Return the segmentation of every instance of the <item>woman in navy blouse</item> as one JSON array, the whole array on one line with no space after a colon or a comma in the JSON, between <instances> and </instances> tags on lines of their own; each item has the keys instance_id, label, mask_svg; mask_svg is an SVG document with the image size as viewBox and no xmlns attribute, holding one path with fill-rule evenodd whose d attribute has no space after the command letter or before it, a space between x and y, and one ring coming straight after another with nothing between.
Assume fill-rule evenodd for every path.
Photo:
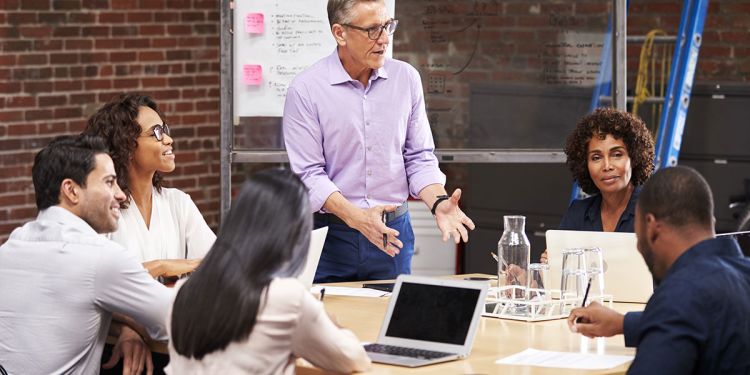
<instances>
[{"instance_id":1,"label":"woman in navy blouse","mask_svg":"<svg viewBox=\"0 0 750 375\"><path fill-rule=\"evenodd\" d=\"M640 187L652 173L654 168L654 144L652 136L642 120L634 115L611 108L600 108L580 120L573 132L568 138L564 150L567 156L567 164L574 178L584 192L591 197L572 201L558 229L567 230L622 232L634 232L635 204Z\"/></svg>"}]
</instances>

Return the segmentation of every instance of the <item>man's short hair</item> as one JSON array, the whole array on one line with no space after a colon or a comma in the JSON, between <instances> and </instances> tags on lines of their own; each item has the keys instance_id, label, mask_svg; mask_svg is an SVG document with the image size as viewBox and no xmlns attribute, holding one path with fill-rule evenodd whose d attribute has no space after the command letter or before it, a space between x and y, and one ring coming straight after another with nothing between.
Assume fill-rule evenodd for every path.
<instances>
[{"instance_id":1,"label":"man's short hair","mask_svg":"<svg viewBox=\"0 0 750 375\"><path fill-rule=\"evenodd\" d=\"M328 0L327 9L329 24L331 27L335 24L344 24L351 23L353 15L352 14L352 9L357 3L366 2L385 1L383 0Z\"/></svg>"},{"instance_id":2,"label":"man's short hair","mask_svg":"<svg viewBox=\"0 0 750 375\"><path fill-rule=\"evenodd\" d=\"M641 215L649 213L659 220L663 220L675 227L683 227L687 225L697 225L710 228L713 224L713 217L714 205L711 190L707 182L698 172L691 168L679 166L661 169L646 181L639 195L637 204Z\"/></svg>"},{"instance_id":3,"label":"man's short hair","mask_svg":"<svg viewBox=\"0 0 750 375\"><path fill-rule=\"evenodd\" d=\"M59 199L61 182L67 178L74 181L80 186L85 187L85 182L88 175L95 167L95 155L108 152L104 141L98 137L78 135L80 136L61 136L54 139L45 147L36 154L32 171L32 176L36 199L37 210L42 210L60 203Z\"/></svg>"}]
</instances>

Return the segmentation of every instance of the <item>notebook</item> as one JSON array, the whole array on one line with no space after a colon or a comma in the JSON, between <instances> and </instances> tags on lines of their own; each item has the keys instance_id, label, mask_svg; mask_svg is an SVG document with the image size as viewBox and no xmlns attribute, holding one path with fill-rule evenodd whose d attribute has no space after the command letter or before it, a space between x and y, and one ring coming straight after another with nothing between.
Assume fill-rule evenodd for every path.
<instances>
[{"instance_id":1,"label":"notebook","mask_svg":"<svg viewBox=\"0 0 750 375\"><path fill-rule=\"evenodd\" d=\"M411 367L415 367L464 358L469 355L484 305L488 284L487 282L470 281L454 279L441 279L409 275L400 275L396 281L386 314L376 343L365 345L365 349L373 362Z\"/></svg>"},{"instance_id":2,"label":"notebook","mask_svg":"<svg viewBox=\"0 0 750 375\"><path fill-rule=\"evenodd\" d=\"M545 233L548 255L550 288L560 289L562 266L562 252L564 248L589 247L595 246L601 248L604 264L605 293L613 295L613 300L617 302L646 303L653 292L653 278L644 260L637 248L637 241L635 233L626 233L550 230Z\"/></svg>"},{"instance_id":3,"label":"notebook","mask_svg":"<svg viewBox=\"0 0 750 375\"><path fill-rule=\"evenodd\" d=\"M328 227L322 227L312 231L310 241L307 259L303 271L299 274L298 279L309 289L312 287L314 278L328 231Z\"/></svg>"}]
</instances>

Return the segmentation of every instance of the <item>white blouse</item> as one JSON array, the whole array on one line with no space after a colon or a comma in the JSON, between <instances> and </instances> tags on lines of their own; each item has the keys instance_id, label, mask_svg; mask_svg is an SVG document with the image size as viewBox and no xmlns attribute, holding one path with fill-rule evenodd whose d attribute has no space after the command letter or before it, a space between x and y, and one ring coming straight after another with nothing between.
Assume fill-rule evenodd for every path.
<instances>
[{"instance_id":1,"label":"white blouse","mask_svg":"<svg viewBox=\"0 0 750 375\"><path fill-rule=\"evenodd\" d=\"M152 192L152 206L150 228L147 228L142 216L135 202L131 197L128 209L122 209L117 231L111 234L110 238L135 254L140 261L144 262L160 259L188 259L203 258L215 241L216 236L208 226L199 210L188 194L173 188L162 188L160 193L154 188Z\"/></svg>"},{"instance_id":2,"label":"white blouse","mask_svg":"<svg viewBox=\"0 0 750 375\"><path fill-rule=\"evenodd\" d=\"M314 365L325 370L346 373L369 370L371 362L358 338L349 330L339 328L330 320L321 302L315 299L297 279L287 278L277 278L272 281L262 299L265 303L259 310L253 330L245 340L233 342L223 349L210 353L199 360L182 356L176 352L171 340L169 344L170 363L164 371L168 374L188 375L193 374L294 374L296 357L302 357ZM170 310L167 321L167 329L171 336L171 320L172 312ZM178 289L184 281L180 281L174 289Z\"/></svg>"}]
</instances>

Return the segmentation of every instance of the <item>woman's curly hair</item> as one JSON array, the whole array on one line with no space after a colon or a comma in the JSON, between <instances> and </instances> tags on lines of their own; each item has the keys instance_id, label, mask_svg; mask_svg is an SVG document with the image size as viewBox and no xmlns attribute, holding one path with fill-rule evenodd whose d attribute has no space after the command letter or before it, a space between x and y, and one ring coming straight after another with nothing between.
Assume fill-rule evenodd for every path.
<instances>
[{"instance_id":1,"label":"woman's curly hair","mask_svg":"<svg viewBox=\"0 0 750 375\"><path fill-rule=\"evenodd\" d=\"M591 178L588 168L588 147L590 139L595 136L603 139L608 133L616 139L622 140L626 147L631 161L632 172L631 183L635 186L642 185L652 173L654 168L654 142L651 134L642 120L635 115L612 108L598 108L592 113L585 116L577 123L576 127L567 139L564 151L567 156L566 163L576 181L584 192L591 195L599 193L598 189Z\"/></svg>"},{"instance_id":2,"label":"woman's curly hair","mask_svg":"<svg viewBox=\"0 0 750 375\"><path fill-rule=\"evenodd\" d=\"M121 203L121 208L128 208L129 200L132 195L128 183L128 166L133 159L137 144L137 140L141 133L141 126L137 121L139 107L148 107L154 110L164 120L163 114L159 111L155 102L148 96L136 93L123 94L104 105L93 114L88 120L87 125L83 133L103 138L109 148L117 176L117 183L128 199ZM152 179L152 183L157 191L161 191L163 176L157 170Z\"/></svg>"}]
</instances>

